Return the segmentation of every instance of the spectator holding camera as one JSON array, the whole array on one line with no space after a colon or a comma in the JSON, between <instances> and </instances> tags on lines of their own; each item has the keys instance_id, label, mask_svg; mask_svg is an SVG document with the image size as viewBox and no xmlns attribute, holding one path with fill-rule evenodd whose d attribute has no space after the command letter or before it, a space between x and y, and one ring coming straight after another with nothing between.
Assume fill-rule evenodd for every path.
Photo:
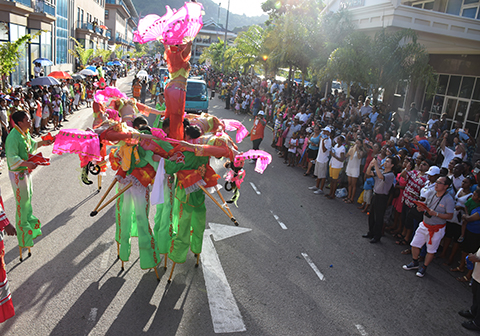
<instances>
[{"instance_id":1,"label":"spectator holding camera","mask_svg":"<svg viewBox=\"0 0 480 336\"><path fill-rule=\"evenodd\" d=\"M430 196L424 203L418 206L418 211L424 212L424 216L423 220L416 231L411 243L412 249L412 261L408 264L402 267L406 270L417 270L416 275L422 278L425 274L428 266L432 261L445 232L446 221L451 220L453 216L455 203L452 197L447 191L451 184L451 179L445 176L442 176L437 179L435 186L435 193ZM427 254L425 258L424 265L420 267L419 262L419 258L420 250L424 244L427 244Z\"/></svg>"}]
</instances>

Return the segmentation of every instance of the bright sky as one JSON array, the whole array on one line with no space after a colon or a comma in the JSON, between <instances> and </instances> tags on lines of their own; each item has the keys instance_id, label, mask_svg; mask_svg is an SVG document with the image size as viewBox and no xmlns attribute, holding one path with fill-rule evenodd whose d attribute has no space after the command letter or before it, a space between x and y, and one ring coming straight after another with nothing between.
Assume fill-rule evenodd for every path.
<instances>
[{"instance_id":1,"label":"bright sky","mask_svg":"<svg viewBox=\"0 0 480 336\"><path fill-rule=\"evenodd\" d=\"M230 0L230 12L237 14L244 14L248 16L257 16L265 14L261 8L261 4L266 0ZM227 9L228 5L228 0L214 0L215 3L221 3L221 7Z\"/></svg>"}]
</instances>

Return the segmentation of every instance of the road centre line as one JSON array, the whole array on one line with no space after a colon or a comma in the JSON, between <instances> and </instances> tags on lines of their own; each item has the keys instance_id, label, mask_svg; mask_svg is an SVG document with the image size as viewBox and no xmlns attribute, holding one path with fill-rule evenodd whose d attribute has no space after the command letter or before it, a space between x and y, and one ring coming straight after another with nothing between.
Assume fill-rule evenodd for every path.
<instances>
[{"instance_id":1,"label":"road centre line","mask_svg":"<svg viewBox=\"0 0 480 336\"><path fill-rule=\"evenodd\" d=\"M287 230L287 226L282 222L280 221L278 216L273 213L274 212L270 210L270 212L271 212L273 216L276 220L282 229Z\"/></svg>"},{"instance_id":2,"label":"road centre line","mask_svg":"<svg viewBox=\"0 0 480 336\"><path fill-rule=\"evenodd\" d=\"M305 253L301 253L304 258L313 270L316 273L320 280L324 281L325 279L324 275L321 273L317 267L313 262L309 256Z\"/></svg>"},{"instance_id":3,"label":"road centre line","mask_svg":"<svg viewBox=\"0 0 480 336\"><path fill-rule=\"evenodd\" d=\"M258 196L259 195L262 193L257 189L257 188L253 182L249 182L252 187Z\"/></svg>"},{"instance_id":4,"label":"road centre line","mask_svg":"<svg viewBox=\"0 0 480 336\"><path fill-rule=\"evenodd\" d=\"M368 335L363 326L358 324L356 325L355 326L362 336L366 336Z\"/></svg>"}]
</instances>

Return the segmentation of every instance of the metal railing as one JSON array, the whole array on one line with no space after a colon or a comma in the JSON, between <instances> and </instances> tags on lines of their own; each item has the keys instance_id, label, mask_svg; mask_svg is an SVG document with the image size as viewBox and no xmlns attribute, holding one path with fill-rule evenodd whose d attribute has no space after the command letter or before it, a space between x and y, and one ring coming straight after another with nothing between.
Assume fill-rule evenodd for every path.
<instances>
[{"instance_id":1,"label":"metal railing","mask_svg":"<svg viewBox=\"0 0 480 336\"><path fill-rule=\"evenodd\" d=\"M50 3L46 2L43 0L32 0L31 3L32 7L33 5L34 11L40 13L45 13L54 16L56 15L56 11L55 6ZM24 1L26 0L22 0Z\"/></svg>"},{"instance_id":2,"label":"metal railing","mask_svg":"<svg viewBox=\"0 0 480 336\"><path fill-rule=\"evenodd\" d=\"M17 2L29 7L32 7L33 9L32 2L31 0L30 0L8 0L12 2Z\"/></svg>"}]
</instances>

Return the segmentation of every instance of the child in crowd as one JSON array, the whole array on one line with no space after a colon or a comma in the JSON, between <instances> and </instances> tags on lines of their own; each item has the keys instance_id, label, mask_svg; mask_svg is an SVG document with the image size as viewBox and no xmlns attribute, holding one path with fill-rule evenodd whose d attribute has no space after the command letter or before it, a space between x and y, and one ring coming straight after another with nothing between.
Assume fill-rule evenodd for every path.
<instances>
[{"instance_id":1,"label":"child in crowd","mask_svg":"<svg viewBox=\"0 0 480 336\"><path fill-rule=\"evenodd\" d=\"M289 144L288 151L288 166L295 167L297 149L299 146L299 134L300 133L297 132L293 133L293 134Z\"/></svg>"},{"instance_id":2,"label":"child in crowd","mask_svg":"<svg viewBox=\"0 0 480 336\"><path fill-rule=\"evenodd\" d=\"M363 204L359 207L358 208L363 210L361 212L365 213L368 212L369 206L373 195L374 179L373 177L370 177L366 179L364 183Z\"/></svg>"},{"instance_id":3,"label":"child in crowd","mask_svg":"<svg viewBox=\"0 0 480 336\"><path fill-rule=\"evenodd\" d=\"M93 101L94 92L91 85L90 84L87 88L86 92L86 96L87 108L90 108Z\"/></svg>"},{"instance_id":4,"label":"child in crowd","mask_svg":"<svg viewBox=\"0 0 480 336\"><path fill-rule=\"evenodd\" d=\"M59 95L55 95L54 98L54 100L52 102L52 109L53 121L54 129L59 129L60 111L61 100Z\"/></svg>"}]
</instances>

